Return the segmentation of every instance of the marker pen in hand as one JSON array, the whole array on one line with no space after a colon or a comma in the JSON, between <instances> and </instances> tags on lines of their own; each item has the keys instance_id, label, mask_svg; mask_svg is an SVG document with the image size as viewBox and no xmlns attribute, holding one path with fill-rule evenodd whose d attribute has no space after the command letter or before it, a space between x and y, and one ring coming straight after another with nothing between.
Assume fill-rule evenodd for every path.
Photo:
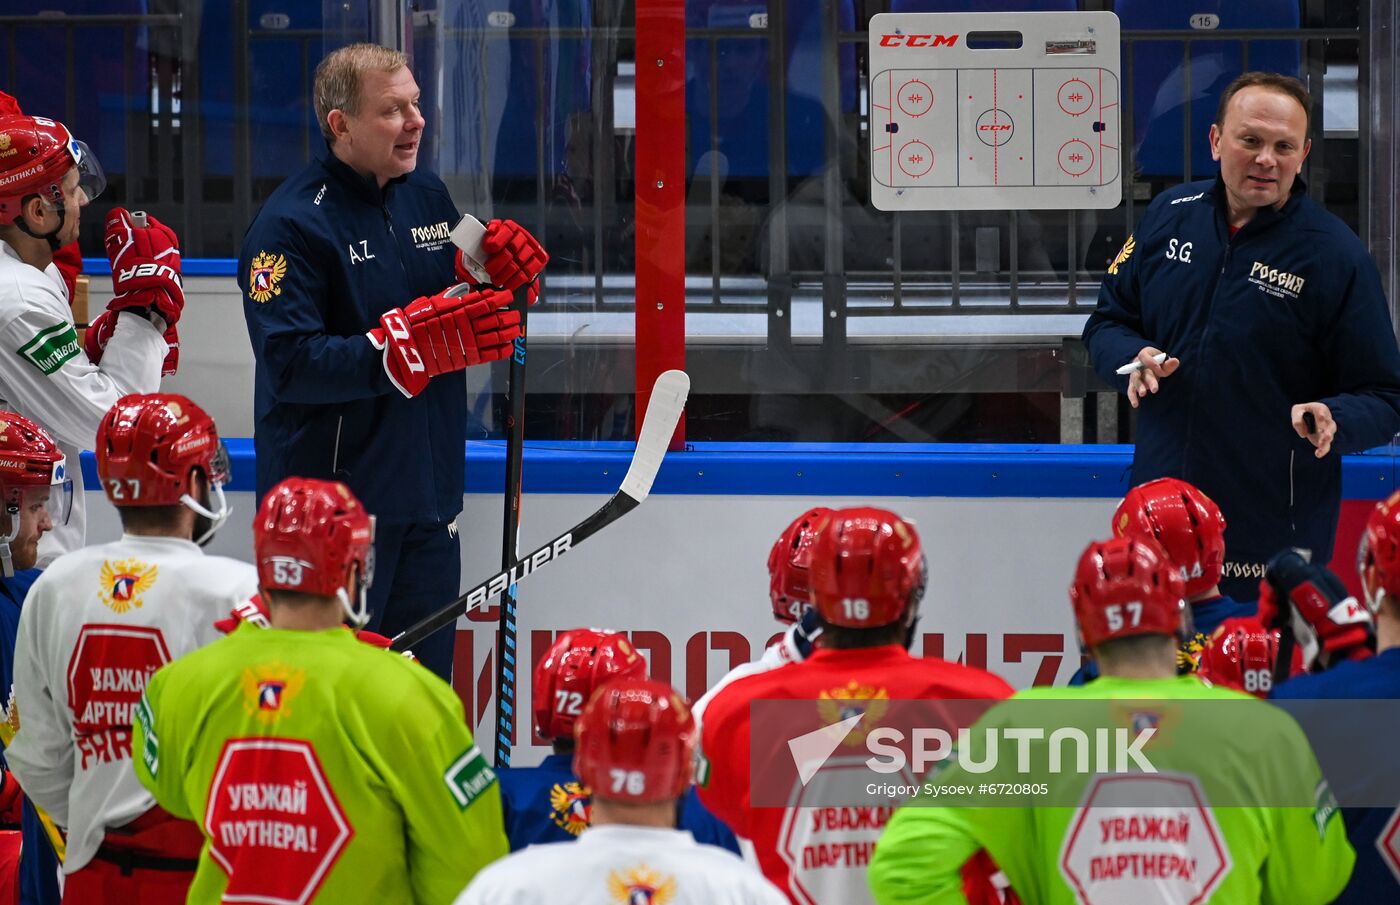
<instances>
[{"instance_id":1,"label":"marker pen in hand","mask_svg":"<svg viewBox=\"0 0 1400 905\"><path fill-rule=\"evenodd\" d=\"M1128 375L1143 369L1143 363L1137 359L1134 360L1116 369L1116 374L1122 376ZM1165 362L1168 357L1167 353L1163 352L1152 356L1153 361L1160 365Z\"/></svg>"}]
</instances>

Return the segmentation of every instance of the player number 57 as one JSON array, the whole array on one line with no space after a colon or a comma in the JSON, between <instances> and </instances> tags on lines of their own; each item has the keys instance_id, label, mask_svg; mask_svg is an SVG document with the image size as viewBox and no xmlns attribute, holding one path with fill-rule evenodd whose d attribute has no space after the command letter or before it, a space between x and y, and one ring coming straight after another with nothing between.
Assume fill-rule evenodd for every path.
<instances>
[{"instance_id":1,"label":"player number 57","mask_svg":"<svg viewBox=\"0 0 1400 905\"><path fill-rule=\"evenodd\" d=\"M1116 604L1105 607L1105 614L1109 631L1114 632L1121 630L1124 626L1124 612L1125 606L1130 620L1127 624L1131 627L1136 627L1141 623L1142 603L1134 601L1126 604Z\"/></svg>"}]
</instances>

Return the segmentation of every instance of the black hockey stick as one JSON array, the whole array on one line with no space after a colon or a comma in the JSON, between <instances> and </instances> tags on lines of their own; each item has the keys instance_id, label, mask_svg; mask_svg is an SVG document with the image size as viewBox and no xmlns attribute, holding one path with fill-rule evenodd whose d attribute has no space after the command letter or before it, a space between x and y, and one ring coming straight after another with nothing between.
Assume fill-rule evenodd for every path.
<instances>
[{"instance_id":1,"label":"black hockey stick","mask_svg":"<svg viewBox=\"0 0 1400 905\"><path fill-rule=\"evenodd\" d=\"M528 303L529 285L517 290L515 307L519 314L520 335L515 341L510 364L507 392L505 486L501 567L507 572L518 560L518 547L523 456ZM517 618L518 597L516 584L513 580L501 596L497 638L496 701L496 732L495 759L497 767L510 767L516 706Z\"/></svg>"},{"instance_id":2,"label":"black hockey stick","mask_svg":"<svg viewBox=\"0 0 1400 905\"><path fill-rule=\"evenodd\" d=\"M689 377L684 371L673 370L662 373L656 381L629 469L618 490L602 507L578 524L501 571L479 583L454 601L394 637L391 647L397 651L407 650L440 629L453 625L466 612L482 607L512 584L562 556L591 536L636 508L647 497L673 435L690 388Z\"/></svg>"}]
</instances>

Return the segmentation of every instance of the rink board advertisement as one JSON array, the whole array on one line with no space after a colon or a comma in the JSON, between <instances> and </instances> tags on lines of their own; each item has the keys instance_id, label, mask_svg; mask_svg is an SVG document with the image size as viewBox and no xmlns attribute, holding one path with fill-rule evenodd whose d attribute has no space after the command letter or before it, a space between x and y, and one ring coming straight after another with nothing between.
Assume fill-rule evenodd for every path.
<instances>
[{"instance_id":1,"label":"rink board advertisement","mask_svg":"<svg viewBox=\"0 0 1400 905\"><path fill-rule=\"evenodd\" d=\"M693 700L733 666L755 659L782 627L771 618L766 561L771 545L791 519L811 506L883 505L916 522L928 560L929 581L915 635L914 651L991 669L1016 687L1065 682L1081 663L1066 592L1074 564L1087 542L1109 536L1109 520L1126 485L1130 446L880 445L695 444L699 451L668 455L651 496L638 509L520 582L519 635L521 663L532 666L559 632L586 625L624 631L648 659L651 672ZM596 510L617 488L631 452L626 445L587 448L530 445L526 453L520 548L529 551L555 538ZM467 459L468 490L461 517L464 588L499 570L501 444L470 444ZM459 620L454 682L483 746L489 745L494 706L496 605ZM1353 581L1356 523L1395 485L1393 457L1377 453L1346 457L1344 518L1334 568ZM249 440L231 440L234 514L208 548L214 553L250 560L253 462ZM115 509L89 489L89 542L113 539L119 530ZM515 762L532 765L548 751L534 736L527 719L517 722ZM533 713L529 687L517 689L520 715ZM88 488L97 486L90 455L83 456ZM520 669L526 687L532 669Z\"/></svg>"}]
</instances>

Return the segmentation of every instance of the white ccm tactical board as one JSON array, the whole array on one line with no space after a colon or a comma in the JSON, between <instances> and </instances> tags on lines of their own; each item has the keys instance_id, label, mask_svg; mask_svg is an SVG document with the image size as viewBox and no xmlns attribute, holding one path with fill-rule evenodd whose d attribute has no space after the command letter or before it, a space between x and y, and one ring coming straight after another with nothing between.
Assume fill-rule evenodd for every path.
<instances>
[{"instance_id":1,"label":"white ccm tactical board","mask_svg":"<svg viewBox=\"0 0 1400 905\"><path fill-rule=\"evenodd\" d=\"M871 201L880 210L1104 209L1116 207L1121 200L1120 47L1118 18L1110 12L910 13L875 15L869 25L870 73Z\"/></svg>"}]
</instances>

